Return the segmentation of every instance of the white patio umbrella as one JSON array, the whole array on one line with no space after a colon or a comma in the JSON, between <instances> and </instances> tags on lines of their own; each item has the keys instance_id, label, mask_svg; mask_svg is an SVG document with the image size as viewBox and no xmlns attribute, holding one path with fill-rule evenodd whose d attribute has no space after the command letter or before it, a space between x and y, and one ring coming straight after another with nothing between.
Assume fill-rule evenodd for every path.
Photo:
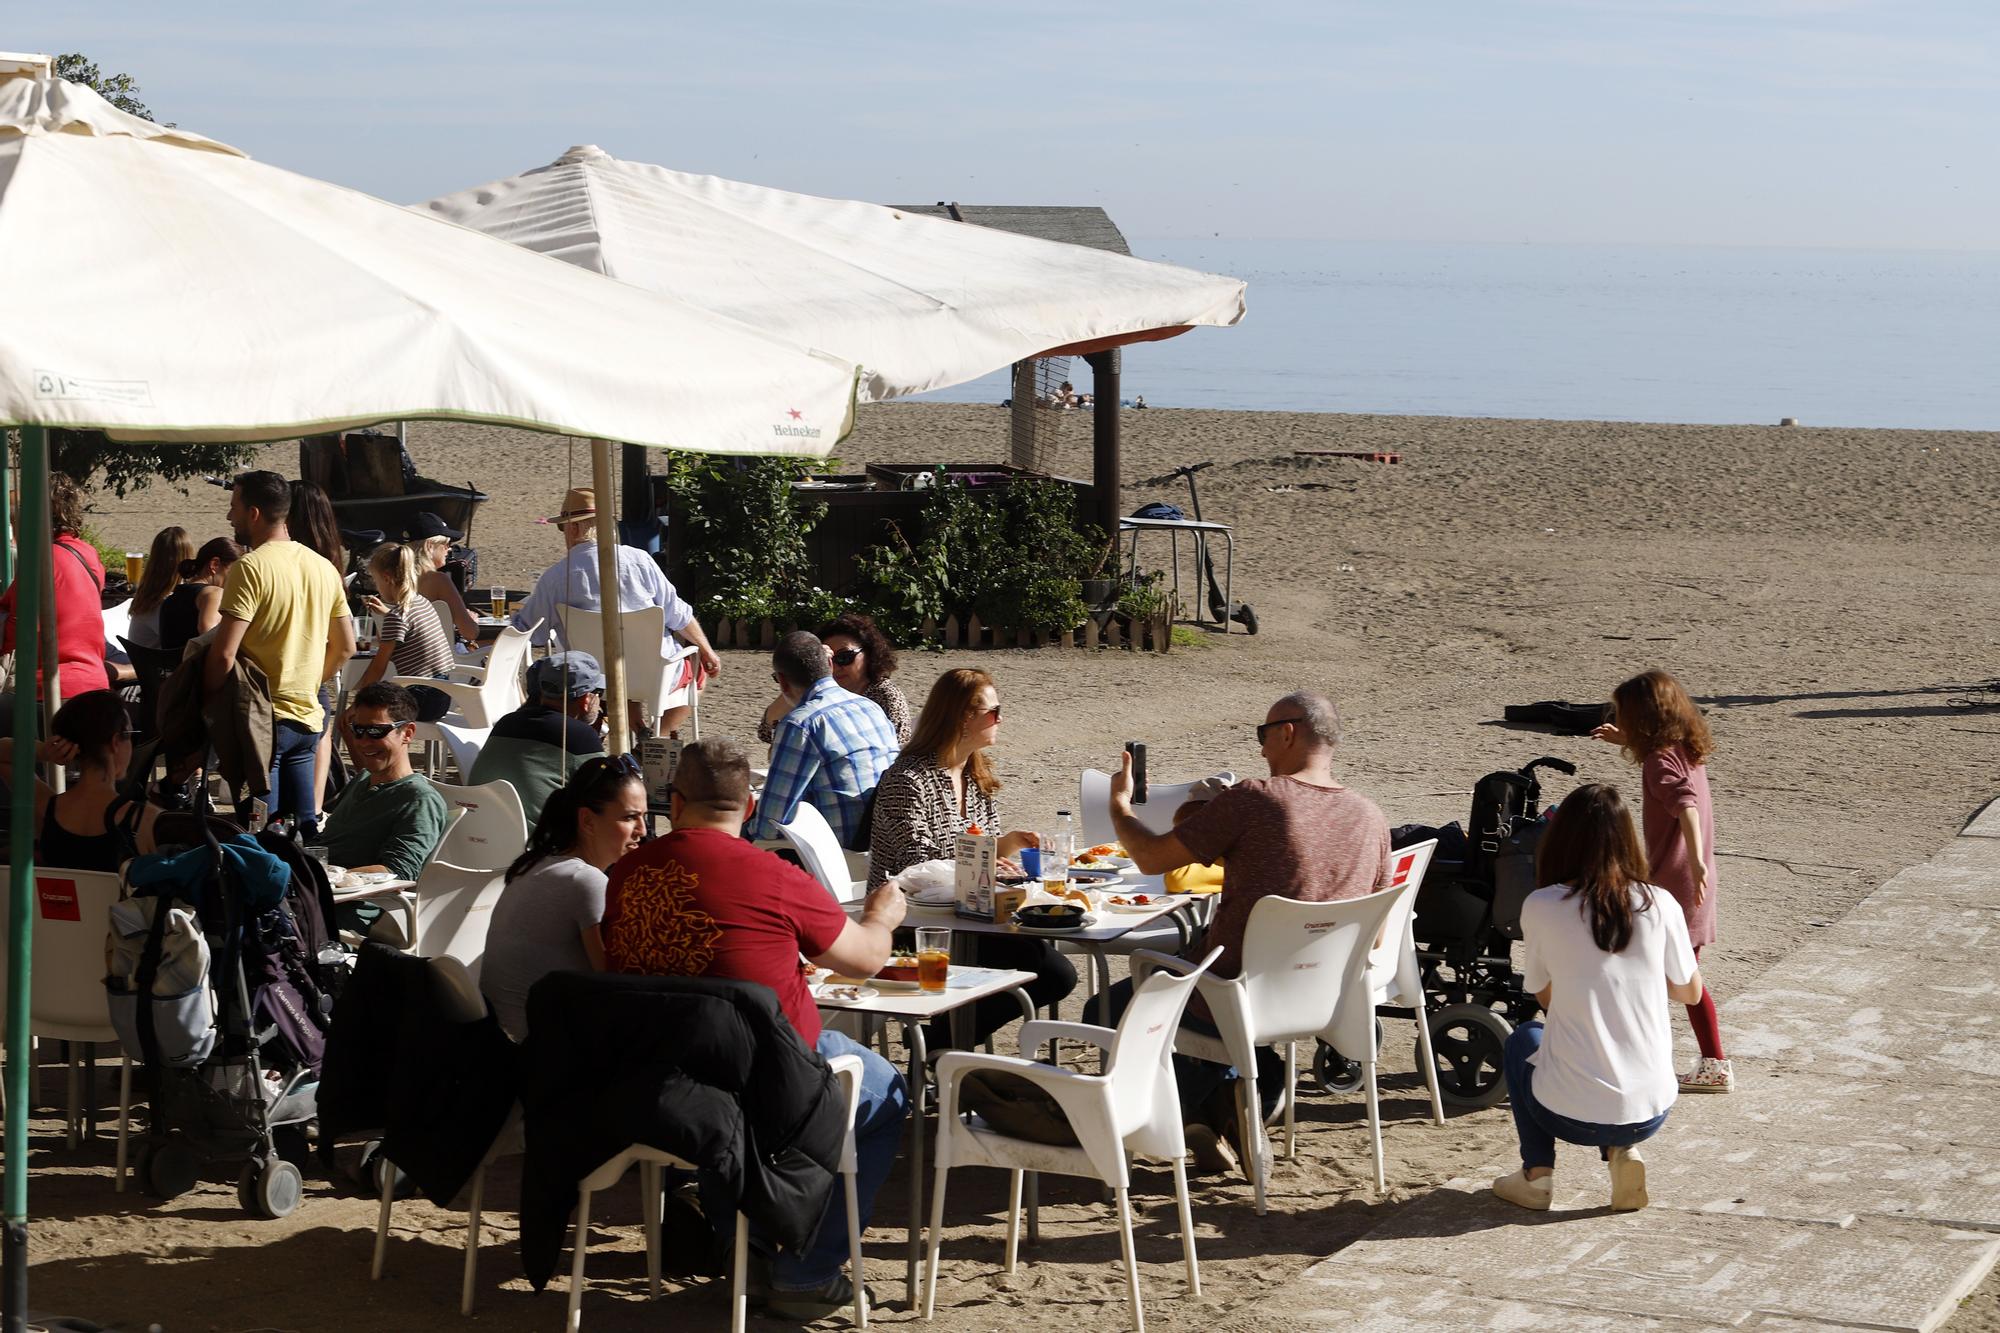
<instances>
[{"instance_id":1,"label":"white patio umbrella","mask_svg":"<svg viewBox=\"0 0 2000 1333\"><path fill-rule=\"evenodd\" d=\"M51 78L47 57L0 56L0 425L22 427L16 736L34 736L42 593L49 558L46 427L99 428L122 440L262 440L417 416L484 421L591 438L600 494L608 494L608 439L713 452L823 455L851 428L856 370L853 364L370 197L252 161L230 146L123 114L88 89ZM17 1327L25 1307L27 1048L34 888L31 827L35 746L23 744L14 753L8 956L4 1230L4 1318ZM600 554L616 587L609 504L600 506ZM615 637L606 635L612 690L622 674ZM615 744L624 710L613 710Z\"/></svg>"},{"instance_id":2,"label":"white patio umbrella","mask_svg":"<svg viewBox=\"0 0 2000 1333\"><path fill-rule=\"evenodd\" d=\"M1199 325L1234 325L1246 311L1243 281L1076 245L1047 241L859 201L828 199L621 160L594 146L581 146L546 166L414 206L521 245L856 361L863 367L862 400L883 400L962 383L1025 358L1081 343L1106 347Z\"/></svg>"}]
</instances>

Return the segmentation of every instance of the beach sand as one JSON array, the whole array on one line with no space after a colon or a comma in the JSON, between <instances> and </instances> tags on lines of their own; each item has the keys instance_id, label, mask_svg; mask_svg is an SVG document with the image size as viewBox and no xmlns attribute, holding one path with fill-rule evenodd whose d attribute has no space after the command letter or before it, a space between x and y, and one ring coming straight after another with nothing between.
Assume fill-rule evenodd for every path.
<instances>
[{"instance_id":1,"label":"beach sand","mask_svg":"<svg viewBox=\"0 0 2000 1333\"><path fill-rule=\"evenodd\" d=\"M1609 746L1499 725L1505 703L1601 699L1626 673L1667 666L1707 705L1719 747L1712 765L1720 850L1720 940L1702 961L1727 1022L1730 993L1903 866L1928 856L1994 791L2000 710L1957 707L2000 673L1994 635L2000 504L1996 434L1343 416L1150 409L1125 415L1125 505L1187 498L1170 467L1215 459L1201 478L1204 516L1236 525L1236 596L1255 605L1263 629L1159 655L1022 652L906 653L899 680L918 701L937 670L973 664L994 672L1007 710L997 756L1007 823L1034 828L1074 802L1078 769L1112 764L1124 739L1146 740L1155 780L1261 770L1251 728L1274 697L1302 684L1330 691L1346 719L1336 770L1399 823L1462 820L1477 777L1549 753L1579 764L1579 778L1637 786L1634 771ZM386 1279L366 1281L374 1203L310 1181L307 1206L279 1224L243 1219L228 1185L210 1184L169 1206L108 1191L109 1144L70 1156L54 1119L37 1122L34 1305L174 1328L427 1329L454 1322L462 1214L401 1204ZM1390 1022L1383 1061L1389 1195L1374 1198L1361 1098L1305 1094L1299 1160L1276 1169L1269 1217L1256 1218L1243 1180L1202 1180L1195 1197L1205 1295L1185 1299L1168 1175L1145 1171L1136 1186L1142 1279L1153 1328L1209 1326L1379 1223L1399 1201L1503 1156L1512 1133L1504 1107L1428 1124L1407 1023ZM940 1328L1113 1326L1124 1319L1115 1222L1091 1189L1048 1181L1041 1242L1014 1277L999 1277L1005 1188L992 1172L955 1178L938 1296ZM590 473L586 448L501 430L414 424L411 448L425 474L496 492L477 520L483 575L523 585L558 553L554 530L529 523ZM1006 413L982 406L886 405L864 409L842 462L1005 459ZM637 1328L666 1315L644 1306L634 1187L626 1186L598 1229L587 1318L594 1329ZM562 1295L529 1296L512 1260L511 1183L490 1189L479 1325L506 1330L555 1327ZM160 489L100 507L96 528L109 541L138 550L161 523L183 522L200 538L223 530L221 492ZM706 729L748 736L767 697L765 660L731 652L704 709ZM871 1282L900 1322L904 1193L900 1169L884 1192L869 1243ZM1066 417L1058 471L1088 475L1090 420ZM715 1287L669 1298L673 1314L713 1327L724 1307ZM1949 1326L2000 1328L1992 1283ZM1398 465L1296 457L1297 449L1394 450ZM295 472L295 451L273 446L274 466Z\"/></svg>"}]
</instances>

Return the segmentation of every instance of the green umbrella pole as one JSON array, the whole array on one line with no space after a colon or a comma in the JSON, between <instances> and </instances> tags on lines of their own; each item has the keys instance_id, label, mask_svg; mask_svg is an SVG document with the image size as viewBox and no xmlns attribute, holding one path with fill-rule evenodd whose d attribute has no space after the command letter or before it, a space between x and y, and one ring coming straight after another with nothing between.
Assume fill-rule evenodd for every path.
<instances>
[{"instance_id":1,"label":"green umbrella pole","mask_svg":"<svg viewBox=\"0 0 2000 1333\"><path fill-rule=\"evenodd\" d=\"M14 618L17 672L14 702L11 789L5 1050L4 1186L0 1186L0 1205L4 1205L4 1231L0 1231L0 1328L6 1333L23 1333L26 1327L27 1269L28 1139L32 931L35 890L33 874L33 816L37 722L36 664L40 661L41 605L45 567L51 558L47 440L43 427L23 427L21 433L20 565Z\"/></svg>"},{"instance_id":2,"label":"green umbrella pole","mask_svg":"<svg viewBox=\"0 0 2000 1333\"><path fill-rule=\"evenodd\" d=\"M0 431L0 588L12 582L14 561L13 532L11 523L13 478L9 432Z\"/></svg>"}]
</instances>

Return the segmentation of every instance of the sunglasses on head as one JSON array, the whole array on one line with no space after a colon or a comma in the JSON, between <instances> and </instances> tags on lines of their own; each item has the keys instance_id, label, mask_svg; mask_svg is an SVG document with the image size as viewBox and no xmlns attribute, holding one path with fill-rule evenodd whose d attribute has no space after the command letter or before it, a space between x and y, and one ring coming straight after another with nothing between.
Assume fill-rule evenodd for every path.
<instances>
[{"instance_id":1,"label":"sunglasses on head","mask_svg":"<svg viewBox=\"0 0 2000 1333\"><path fill-rule=\"evenodd\" d=\"M830 655L833 665L842 666L850 665L862 655L862 650L855 648L838 650Z\"/></svg>"},{"instance_id":2,"label":"sunglasses on head","mask_svg":"<svg viewBox=\"0 0 2000 1333\"><path fill-rule=\"evenodd\" d=\"M643 779L643 769L637 758L628 752L624 754L595 756L579 766L577 773L579 777L587 775L594 778L608 772Z\"/></svg>"},{"instance_id":3,"label":"sunglasses on head","mask_svg":"<svg viewBox=\"0 0 2000 1333\"><path fill-rule=\"evenodd\" d=\"M403 726L411 724L393 722L385 724L361 724L349 722L348 727L356 737L372 740L379 740Z\"/></svg>"}]
</instances>

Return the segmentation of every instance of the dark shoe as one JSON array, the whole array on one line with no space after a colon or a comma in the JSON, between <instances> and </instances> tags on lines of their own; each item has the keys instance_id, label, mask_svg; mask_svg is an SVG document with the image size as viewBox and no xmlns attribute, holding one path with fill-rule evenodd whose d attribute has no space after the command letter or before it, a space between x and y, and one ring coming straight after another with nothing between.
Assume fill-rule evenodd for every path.
<instances>
[{"instance_id":1,"label":"dark shoe","mask_svg":"<svg viewBox=\"0 0 2000 1333\"><path fill-rule=\"evenodd\" d=\"M1204 1122L1192 1122L1183 1127L1185 1140L1190 1153L1192 1172L1197 1175L1233 1174L1240 1171L1240 1159L1229 1141Z\"/></svg>"},{"instance_id":2,"label":"dark shoe","mask_svg":"<svg viewBox=\"0 0 2000 1333\"><path fill-rule=\"evenodd\" d=\"M764 1311L768 1316L806 1323L829 1317L850 1315L854 1304L854 1287L848 1276L842 1272L819 1288L800 1292L769 1290ZM877 1305L877 1295L869 1289L867 1299L871 1308Z\"/></svg>"}]
</instances>

